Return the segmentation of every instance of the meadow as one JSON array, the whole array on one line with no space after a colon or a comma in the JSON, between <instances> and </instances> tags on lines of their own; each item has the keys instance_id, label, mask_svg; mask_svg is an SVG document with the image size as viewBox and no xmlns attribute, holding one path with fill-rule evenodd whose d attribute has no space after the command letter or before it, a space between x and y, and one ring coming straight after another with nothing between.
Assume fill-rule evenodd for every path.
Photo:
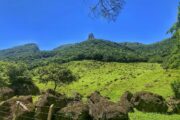
<instances>
[{"instance_id":1,"label":"meadow","mask_svg":"<svg viewBox=\"0 0 180 120\"><path fill-rule=\"evenodd\" d=\"M76 76L77 80L67 85L61 85L61 86L57 88L60 93L64 93L70 96L77 92L81 94L85 97L86 97L90 94L95 91L98 91L103 95L110 98L113 101L118 101L120 97L125 91L129 91L133 93L139 91L148 91L159 94L166 98L173 96L173 93L170 85L173 81L178 79L179 77L180 79L180 73L179 75L180 70L169 70L167 71L162 68L160 64L154 63L125 63L109 62L89 61L85 60L83 61L75 61L63 64L63 66L65 66L69 68ZM34 78L36 80L34 80L37 85L41 89L53 88L54 87L53 83L44 84L40 83Z\"/></svg>"},{"instance_id":2,"label":"meadow","mask_svg":"<svg viewBox=\"0 0 180 120\"><path fill-rule=\"evenodd\" d=\"M166 115L154 113L145 113L137 111L134 113L129 113L130 120L180 120L180 115Z\"/></svg>"},{"instance_id":3,"label":"meadow","mask_svg":"<svg viewBox=\"0 0 180 120\"><path fill-rule=\"evenodd\" d=\"M73 61L62 65L69 68L76 76L77 80L67 85L62 85L57 88L58 92L63 93L69 96L73 96L77 92L83 95L85 100L88 95L95 91L99 91L104 96L108 97L115 102L119 101L121 95L126 91L130 91L133 93L140 91L149 91L161 95L167 99L171 96L174 96L173 92L171 88L171 83L175 80L180 79L180 70L167 70L167 71L162 68L160 64L154 63L123 63L111 62L107 62L91 61L86 60L82 61ZM176 120L180 119L180 115L164 115L153 113L144 113L137 111L134 113L130 113L130 119L133 120ZM45 90L45 89L54 87L53 83L44 84L37 82L36 78L33 79L37 85L41 89Z\"/></svg>"}]
</instances>

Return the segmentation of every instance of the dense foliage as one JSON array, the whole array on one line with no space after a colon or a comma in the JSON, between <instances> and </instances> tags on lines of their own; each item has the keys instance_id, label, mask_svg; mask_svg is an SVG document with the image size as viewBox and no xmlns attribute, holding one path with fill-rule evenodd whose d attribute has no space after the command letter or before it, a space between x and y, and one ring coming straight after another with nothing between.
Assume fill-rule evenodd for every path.
<instances>
[{"instance_id":1,"label":"dense foliage","mask_svg":"<svg viewBox=\"0 0 180 120\"><path fill-rule=\"evenodd\" d=\"M171 86L174 92L176 98L180 99L180 81L177 80L175 81L171 84Z\"/></svg>"},{"instance_id":2,"label":"dense foliage","mask_svg":"<svg viewBox=\"0 0 180 120\"><path fill-rule=\"evenodd\" d=\"M171 53L164 62L164 66L167 68L180 68L180 6L179 4L178 10L179 10L178 14L177 21L168 32L173 34L172 39L171 37L171 41L174 41L175 43L175 45L174 45L172 50Z\"/></svg>"},{"instance_id":3,"label":"dense foliage","mask_svg":"<svg viewBox=\"0 0 180 120\"><path fill-rule=\"evenodd\" d=\"M8 86L6 85L10 82L7 81L9 81L9 77L7 75L7 71L6 73L7 67L9 64L10 63L4 62L0 62L0 87L4 86Z\"/></svg>"},{"instance_id":4,"label":"dense foliage","mask_svg":"<svg viewBox=\"0 0 180 120\"><path fill-rule=\"evenodd\" d=\"M169 39L156 43L147 45L138 43L117 43L109 41L103 40L93 39L95 40L87 40L83 42L74 44L66 45L61 46L53 50L49 51L40 51L37 45L32 44L28 44L23 46L16 47L11 49L1 50L0 53L0 60L9 61L25 62L26 64L27 62L31 69L32 68L40 66L44 66L49 64L50 63L62 63L71 61L76 60L91 60L106 61L110 62L114 61L119 62L147 62L145 61L152 62L159 62L161 63L171 52L175 43L175 42Z\"/></svg>"},{"instance_id":5,"label":"dense foliage","mask_svg":"<svg viewBox=\"0 0 180 120\"><path fill-rule=\"evenodd\" d=\"M168 57L167 56L167 60L166 58L163 64L163 67L168 68L176 68L176 69L180 68L180 46L178 45L174 46L174 47L172 51ZM173 40L176 41L177 43L177 40ZM178 42L177 44L179 44Z\"/></svg>"},{"instance_id":6,"label":"dense foliage","mask_svg":"<svg viewBox=\"0 0 180 120\"><path fill-rule=\"evenodd\" d=\"M118 43L103 40L99 40L95 39L96 40L88 40L81 43L66 47L66 48L61 49L57 50L56 48L57 53L56 57L60 56L67 59L72 60L79 60L88 59L93 60L108 61L112 61L127 62L131 62L144 61L144 59L135 52L135 50L125 46Z\"/></svg>"},{"instance_id":7,"label":"dense foliage","mask_svg":"<svg viewBox=\"0 0 180 120\"><path fill-rule=\"evenodd\" d=\"M32 80L32 78L29 71L28 70L26 65L24 64L9 63L5 62L0 62L0 87L8 87L12 88L17 95L29 95L34 94L32 95L39 93L39 90L35 85Z\"/></svg>"},{"instance_id":8,"label":"dense foliage","mask_svg":"<svg viewBox=\"0 0 180 120\"><path fill-rule=\"evenodd\" d=\"M162 63L167 56L169 56L169 55L171 52L173 48L174 45L175 47L175 42L170 39L165 39L167 40L163 40L163 41L152 44L146 45L139 43L121 43L121 44L126 46L134 50L141 56L142 56L147 59L148 62L155 62Z\"/></svg>"},{"instance_id":9,"label":"dense foliage","mask_svg":"<svg viewBox=\"0 0 180 120\"><path fill-rule=\"evenodd\" d=\"M10 61L17 60L29 60L27 59L32 60L33 58L33 57L38 55L40 51L39 50L38 46L35 44L25 44L27 45L18 46L13 48L2 50L0 52L0 60L12 60Z\"/></svg>"}]
</instances>

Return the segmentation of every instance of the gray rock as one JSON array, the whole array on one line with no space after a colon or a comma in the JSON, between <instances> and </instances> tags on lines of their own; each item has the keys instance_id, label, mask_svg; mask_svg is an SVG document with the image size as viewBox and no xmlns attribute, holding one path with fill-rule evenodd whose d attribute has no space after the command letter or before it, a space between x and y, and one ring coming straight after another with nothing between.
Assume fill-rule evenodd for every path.
<instances>
[{"instance_id":1,"label":"gray rock","mask_svg":"<svg viewBox=\"0 0 180 120\"><path fill-rule=\"evenodd\" d=\"M162 96L148 92L138 92L134 94L132 99L131 100L131 101L136 109L144 112L151 112L162 113L166 113L168 108L167 104L165 100Z\"/></svg>"},{"instance_id":2,"label":"gray rock","mask_svg":"<svg viewBox=\"0 0 180 120\"><path fill-rule=\"evenodd\" d=\"M89 114L89 109L88 105L81 102L75 102L71 104L70 104L66 107L60 110L57 114L55 118L55 120L93 120L91 116Z\"/></svg>"},{"instance_id":3,"label":"gray rock","mask_svg":"<svg viewBox=\"0 0 180 120\"><path fill-rule=\"evenodd\" d=\"M1 89L0 87L0 101L3 101L9 99L15 95L14 90L10 88L6 87L2 87Z\"/></svg>"},{"instance_id":4,"label":"gray rock","mask_svg":"<svg viewBox=\"0 0 180 120\"><path fill-rule=\"evenodd\" d=\"M106 98L101 96L99 92L95 92L89 96L88 104L89 106L89 113L93 118L95 120L129 120L128 113L121 106L115 103L110 101L110 100Z\"/></svg>"},{"instance_id":5,"label":"gray rock","mask_svg":"<svg viewBox=\"0 0 180 120\"><path fill-rule=\"evenodd\" d=\"M180 99L171 98L167 101L168 107L168 113L173 114L180 114Z\"/></svg>"},{"instance_id":6,"label":"gray rock","mask_svg":"<svg viewBox=\"0 0 180 120\"><path fill-rule=\"evenodd\" d=\"M64 107L68 104L68 99L66 98L67 97L54 91L49 89L50 90L48 90L42 95L40 97L36 104L35 118L38 119L46 120L47 119L48 111L49 113L49 108L53 103L54 105L54 112L56 112L63 108Z\"/></svg>"},{"instance_id":7,"label":"gray rock","mask_svg":"<svg viewBox=\"0 0 180 120\"><path fill-rule=\"evenodd\" d=\"M119 105L123 107L126 112L134 112L133 107L134 107L132 103L131 104L131 100L133 96L133 94L131 92L127 91L121 96L119 103Z\"/></svg>"}]
</instances>

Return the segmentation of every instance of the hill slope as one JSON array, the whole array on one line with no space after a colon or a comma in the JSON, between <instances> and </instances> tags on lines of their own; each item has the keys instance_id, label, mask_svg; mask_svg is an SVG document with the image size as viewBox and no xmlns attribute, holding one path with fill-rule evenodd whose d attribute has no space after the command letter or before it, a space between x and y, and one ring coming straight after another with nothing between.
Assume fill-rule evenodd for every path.
<instances>
[{"instance_id":1,"label":"hill slope","mask_svg":"<svg viewBox=\"0 0 180 120\"><path fill-rule=\"evenodd\" d=\"M73 60L90 59L94 60L111 61L115 61L128 62L137 61L142 58L132 49L123 45L113 42L102 40L88 40L77 44L76 44L64 47L60 47L59 49L55 49L56 53L57 51L56 57L61 57L67 59Z\"/></svg>"},{"instance_id":2,"label":"hill slope","mask_svg":"<svg viewBox=\"0 0 180 120\"><path fill-rule=\"evenodd\" d=\"M88 95L96 90L100 91L104 96L108 96L109 97L114 101L118 101L120 96L126 91L128 90L132 92L140 91L144 90L145 91L151 91L151 92L159 94L167 98L168 96L172 96L174 94L173 93L170 86L171 82L175 80L180 78L179 71L177 70L171 70L167 71L163 70L160 64L152 63L126 63L108 62L88 61L84 60L86 61L80 61L65 63L64 66L65 66L72 70L74 74L78 75L78 80L68 85L59 88L59 91L71 95L75 92L78 92L85 96L89 96ZM37 83L38 86L42 89L53 88L53 84L49 83L51 84L46 85ZM34 80L37 81L39 80Z\"/></svg>"},{"instance_id":3,"label":"hill slope","mask_svg":"<svg viewBox=\"0 0 180 120\"><path fill-rule=\"evenodd\" d=\"M38 64L45 61L48 62L64 62L76 60L95 60L104 61L133 62L142 62L146 61L157 62L161 62L170 54L172 49L174 45L173 41L169 39L156 43L147 45L139 43L119 43L103 40L96 39L94 40L88 40L80 43L65 45L61 46L50 51L40 51L37 45L35 44L28 44L4 50L0 50L0 60L19 61L23 61L27 62L27 61L33 65L35 61Z\"/></svg>"},{"instance_id":4,"label":"hill slope","mask_svg":"<svg viewBox=\"0 0 180 120\"><path fill-rule=\"evenodd\" d=\"M35 44L24 44L26 45L18 46L13 48L2 50L0 50L0 60L20 60L27 59L31 59L32 56L37 56L35 55L39 54L40 51L37 45Z\"/></svg>"},{"instance_id":5,"label":"hill slope","mask_svg":"<svg viewBox=\"0 0 180 120\"><path fill-rule=\"evenodd\" d=\"M145 45L146 44L134 43L121 43L121 44L126 46L134 50L139 54L142 56L143 56L149 60L147 61L156 62L163 62L164 59L172 53L170 52L174 49L173 48L175 45L176 44L174 40L170 39L166 39L164 40L156 43Z\"/></svg>"}]
</instances>

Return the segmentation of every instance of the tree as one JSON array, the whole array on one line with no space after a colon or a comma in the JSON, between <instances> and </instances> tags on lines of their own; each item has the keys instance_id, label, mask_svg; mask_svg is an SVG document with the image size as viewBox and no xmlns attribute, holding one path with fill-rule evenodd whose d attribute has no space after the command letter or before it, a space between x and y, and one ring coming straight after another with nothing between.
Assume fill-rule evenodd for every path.
<instances>
[{"instance_id":1,"label":"tree","mask_svg":"<svg viewBox=\"0 0 180 120\"><path fill-rule=\"evenodd\" d=\"M168 32L169 33L173 34L172 38L170 39L175 43L171 52L169 56L164 61L163 67L166 68L176 68L176 69L180 68L180 4L179 2L178 10L178 14L177 21L171 28Z\"/></svg>"},{"instance_id":2,"label":"tree","mask_svg":"<svg viewBox=\"0 0 180 120\"><path fill-rule=\"evenodd\" d=\"M178 14L177 21L170 29L167 33L175 34L176 36L176 32L180 33L178 32L180 28L180 1L179 3L178 10Z\"/></svg>"},{"instance_id":3,"label":"tree","mask_svg":"<svg viewBox=\"0 0 180 120\"><path fill-rule=\"evenodd\" d=\"M54 82L54 91L56 91L57 86L63 83L68 83L74 80L75 78L75 77L70 70L57 64L50 64L50 65L43 67L39 68L38 71L40 82L45 83L47 83L51 81Z\"/></svg>"},{"instance_id":4,"label":"tree","mask_svg":"<svg viewBox=\"0 0 180 120\"><path fill-rule=\"evenodd\" d=\"M6 70L8 71L6 71L8 78L9 76L9 82L12 84L20 79L27 79L25 80L29 79L27 80L31 79L31 78L28 71L27 66L24 64L19 64L9 63Z\"/></svg>"},{"instance_id":5,"label":"tree","mask_svg":"<svg viewBox=\"0 0 180 120\"><path fill-rule=\"evenodd\" d=\"M16 95L35 95L39 94L39 88L33 83L32 78L28 69L27 70L27 66L24 64L8 63L6 69L6 73L5 71L7 78L8 76L9 86L10 87L14 90Z\"/></svg>"},{"instance_id":6,"label":"tree","mask_svg":"<svg viewBox=\"0 0 180 120\"><path fill-rule=\"evenodd\" d=\"M122 10L125 3L125 1L123 0L97 0L95 4L94 2L94 5L91 7L92 15L96 17L99 16L100 16L108 20L109 21L115 21L117 18L121 10Z\"/></svg>"},{"instance_id":7,"label":"tree","mask_svg":"<svg viewBox=\"0 0 180 120\"><path fill-rule=\"evenodd\" d=\"M176 42L177 46L176 47L180 48L180 3L179 1L178 12L177 21L170 29L167 33L169 33L173 34L173 38L175 38L175 39L177 43Z\"/></svg>"}]
</instances>

